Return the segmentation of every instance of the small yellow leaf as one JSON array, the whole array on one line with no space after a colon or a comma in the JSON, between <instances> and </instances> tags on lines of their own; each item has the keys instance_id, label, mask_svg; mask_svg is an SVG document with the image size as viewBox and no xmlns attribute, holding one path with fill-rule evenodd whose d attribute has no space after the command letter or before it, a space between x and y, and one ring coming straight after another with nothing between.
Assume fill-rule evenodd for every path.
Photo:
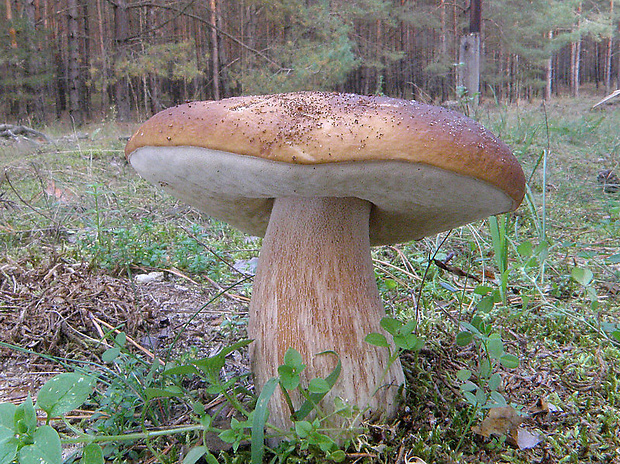
<instances>
[{"instance_id":1,"label":"small yellow leaf","mask_svg":"<svg viewBox=\"0 0 620 464\"><path fill-rule=\"evenodd\" d=\"M517 434L517 430L522 421L522 419L514 408L510 407L498 407L496 408L491 408L487 416L480 425L479 427L472 427L472 431L480 435L487 437L494 435L505 435L514 438L516 442Z\"/></svg>"}]
</instances>

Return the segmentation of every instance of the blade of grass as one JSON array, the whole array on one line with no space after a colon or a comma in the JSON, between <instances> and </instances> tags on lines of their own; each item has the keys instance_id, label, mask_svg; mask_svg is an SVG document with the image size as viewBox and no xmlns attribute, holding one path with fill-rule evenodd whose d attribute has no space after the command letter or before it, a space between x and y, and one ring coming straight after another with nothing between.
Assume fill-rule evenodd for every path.
<instances>
[{"instance_id":1,"label":"blade of grass","mask_svg":"<svg viewBox=\"0 0 620 464\"><path fill-rule=\"evenodd\" d=\"M263 462L264 448L264 439L265 425L268 414L268 404L279 382L277 376L268 380L263 387L256 404L252 423L251 442L251 460L252 464L260 464Z\"/></svg>"}]
</instances>

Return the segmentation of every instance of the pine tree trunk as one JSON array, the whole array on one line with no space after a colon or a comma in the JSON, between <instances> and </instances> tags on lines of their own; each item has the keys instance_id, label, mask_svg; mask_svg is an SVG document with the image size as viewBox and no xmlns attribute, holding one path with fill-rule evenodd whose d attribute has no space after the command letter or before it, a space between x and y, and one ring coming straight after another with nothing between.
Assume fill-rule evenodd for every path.
<instances>
[{"instance_id":1,"label":"pine tree trunk","mask_svg":"<svg viewBox=\"0 0 620 464\"><path fill-rule=\"evenodd\" d=\"M576 41L571 43L571 88L573 97L578 97L579 95L580 73L581 53L582 42L580 36ZM578 32L581 25L581 16L582 6L580 2L577 10L578 18L576 28Z\"/></svg>"},{"instance_id":2,"label":"pine tree trunk","mask_svg":"<svg viewBox=\"0 0 620 464\"><path fill-rule=\"evenodd\" d=\"M69 113L72 119L73 124L79 127L83 122L83 114L81 110L80 103L81 92L80 91L80 81L79 62L80 58L79 47L79 24L78 17L79 11L78 4L78 0L67 0L67 39L68 53L67 57L68 61L67 68L68 95L69 103Z\"/></svg>"},{"instance_id":3,"label":"pine tree trunk","mask_svg":"<svg viewBox=\"0 0 620 464\"><path fill-rule=\"evenodd\" d=\"M108 60L108 55L106 47L106 37L104 31L104 21L102 9L101 0L96 0L97 18L99 39L99 51L101 55L100 58L102 64L101 75L101 102L103 113L105 114L109 106L108 91L108 81L110 72Z\"/></svg>"},{"instance_id":4,"label":"pine tree trunk","mask_svg":"<svg viewBox=\"0 0 620 464\"><path fill-rule=\"evenodd\" d=\"M13 20L12 7L11 0L5 0L5 7L7 23L9 26L8 30L9 36L10 48L17 48L17 34L16 30L11 23Z\"/></svg>"},{"instance_id":5,"label":"pine tree trunk","mask_svg":"<svg viewBox=\"0 0 620 464\"><path fill-rule=\"evenodd\" d=\"M550 51L550 55L547 61L546 68L546 82L545 93L544 97L546 100L550 100L552 95L553 71L553 53ZM553 31L549 31L548 36L549 42L551 42L553 38Z\"/></svg>"},{"instance_id":6,"label":"pine tree trunk","mask_svg":"<svg viewBox=\"0 0 620 464\"><path fill-rule=\"evenodd\" d=\"M211 33L212 65L213 98L218 101L221 97L220 92L220 83L219 48L218 43L217 20L217 0L210 0L210 15Z\"/></svg>"},{"instance_id":7,"label":"pine tree trunk","mask_svg":"<svg viewBox=\"0 0 620 464\"><path fill-rule=\"evenodd\" d=\"M613 34L611 34L607 40L605 70L605 83L606 93L609 94L612 92L612 67L613 45L614 45L613 38ZM610 18L613 18L614 10L614 0L610 0Z\"/></svg>"},{"instance_id":8,"label":"pine tree trunk","mask_svg":"<svg viewBox=\"0 0 620 464\"><path fill-rule=\"evenodd\" d=\"M31 96L30 104L26 106L29 117L39 121L45 120L45 114L43 102L43 87L39 80L42 69L42 58L41 51L38 46L36 36L36 11L35 0L24 0L24 11L28 24L26 44L28 53L25 63L25 73L27 77L26 81L29 82L26 87L26 93Z\"/></svg>"},{"instance_id":9,"label":"pine tree trunk","mask_svg":"<svg viewBox=\"0 0 620 464\"><path fill-rule=\"evenodd\" d=\"M128 12L126 0L118 0L114 5L114 28L115 44L116 48L115 53L115 63L117 64L126 58L126 45L129 27ZM129 83L127 77L123 76L118 76L114 85L114 95L118 121L129 121L131 116L131 111L129 91Z\"/></svg>"},{"instance_id":10,"label":"pine tree trunk","mask_svg":"<svg viewBox=\"0 0 620 464\"><path fill-rule=\"evenodd\" d=\"M465 87L472 103L477 104L480 90L480 60L481 40L480 36L481 16L481 6L482 0L472 0L470 8L470 23L469 34L461 38L459 53L459 86Z\"/></svg>"},{"instance_id":11,"label":"pine tree trunk","mask_svg":"<svg viewBox=\"0 0 620 464\"><path fill-rule=\"evenodd\" d=\"M90 60L91 62L90 52L91 46L90 15L88 11L88 2L84 0L79 0L82 23L82 31L79 51L80 59L78 68L80 76L79 80L80 84L80 93L81 111L86 119L91 119L91 96L90 87L85 84L90 79Z\"/></svg>"}]
</instances>

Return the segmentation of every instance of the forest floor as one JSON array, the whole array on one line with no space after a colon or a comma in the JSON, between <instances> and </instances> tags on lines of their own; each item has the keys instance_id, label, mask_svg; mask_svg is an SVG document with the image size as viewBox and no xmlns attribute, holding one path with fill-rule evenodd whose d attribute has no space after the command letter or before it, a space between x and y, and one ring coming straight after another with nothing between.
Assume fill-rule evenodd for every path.
<instances>
[{"instance_id":1,"label":"forest floor","mask_svg":"<svg viewBox=\"0 0 620 464\"><path fill-rule=\"evenodd\" d=\"M421 241L373 249L378 284L388 313L403 321L419 319L415 333L426 342L422 350L401 353L408 381L401 413L390 425L370 424L352 439L344 455L331 454L331 459L349 462L421 463L500 462L525 463L620 463L620 191L602 184L620 172L620 104L612 104L589 110L598 99L565 100L509 106L482 104L474 116L512 146L525 171L530 191L521 209L507 217L505 235L509 260L504 270L496 258L495 238L486 221ZM245 338L252 265L260 248L260 240L246 236L183 205L141 179L125 161L122 147L135 126L101 123L70 131L60 125L37 129L48 135L53 142L20 138L0 142L0 402L23 404L52 376L65 371L96 372L100 377L95 392L84 405L66 416L68 423L89 433L110 434L190 424L199 413L187 398L202 402L224 430L238 414L204 381L188 375L178 386L184 391L160 412L145 411L148 387L158 386L157 360L179 364L213 355ZM195 443L203 443L220 462L251 462L247 441L224 443L214 434L200 436L191 434L105 446L108 462L177 462ZM246 348L239 345L227 358L221 375L244 404L253 404ZM292 449L269 450L265 458L281 462L323 462L327 459L317 440L299 439ZM518 367L499 361L505 353L517 357ZM73 434L63 422L52 422L67 437ZM109 354L116 343L123 350L115 357ZM500 339L499 353L491 345Z\"/></svg>"}]
</instances>

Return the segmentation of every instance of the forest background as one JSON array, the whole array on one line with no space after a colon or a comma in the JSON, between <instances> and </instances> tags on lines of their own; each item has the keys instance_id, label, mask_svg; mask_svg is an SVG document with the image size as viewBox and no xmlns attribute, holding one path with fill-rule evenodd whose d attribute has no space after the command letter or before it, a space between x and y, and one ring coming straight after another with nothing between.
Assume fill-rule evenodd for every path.
<instances>
[{"instance_id":1,"label":"forest background","mask_svg":"<svg viewBox=\"0 0 620 464\"><path fill-rule=\"evenodd\" d=\"M437 103L455 98L460 40L470 28L470 0L17 0L4 0L0 6L3 25L0 32L0 109L6 122L44 123L68 117L76 126L86 121L107 119L127 121L145 118L166 107L187 100L218 99L237 95L313 89L385 95ZM481 41L482 45L481 96L506 102L563 95L578 96L580 89L605 95L618 87L620 80L620 12L612 0L485 0L482 5Z\"/></svg>"}]
</instances>

